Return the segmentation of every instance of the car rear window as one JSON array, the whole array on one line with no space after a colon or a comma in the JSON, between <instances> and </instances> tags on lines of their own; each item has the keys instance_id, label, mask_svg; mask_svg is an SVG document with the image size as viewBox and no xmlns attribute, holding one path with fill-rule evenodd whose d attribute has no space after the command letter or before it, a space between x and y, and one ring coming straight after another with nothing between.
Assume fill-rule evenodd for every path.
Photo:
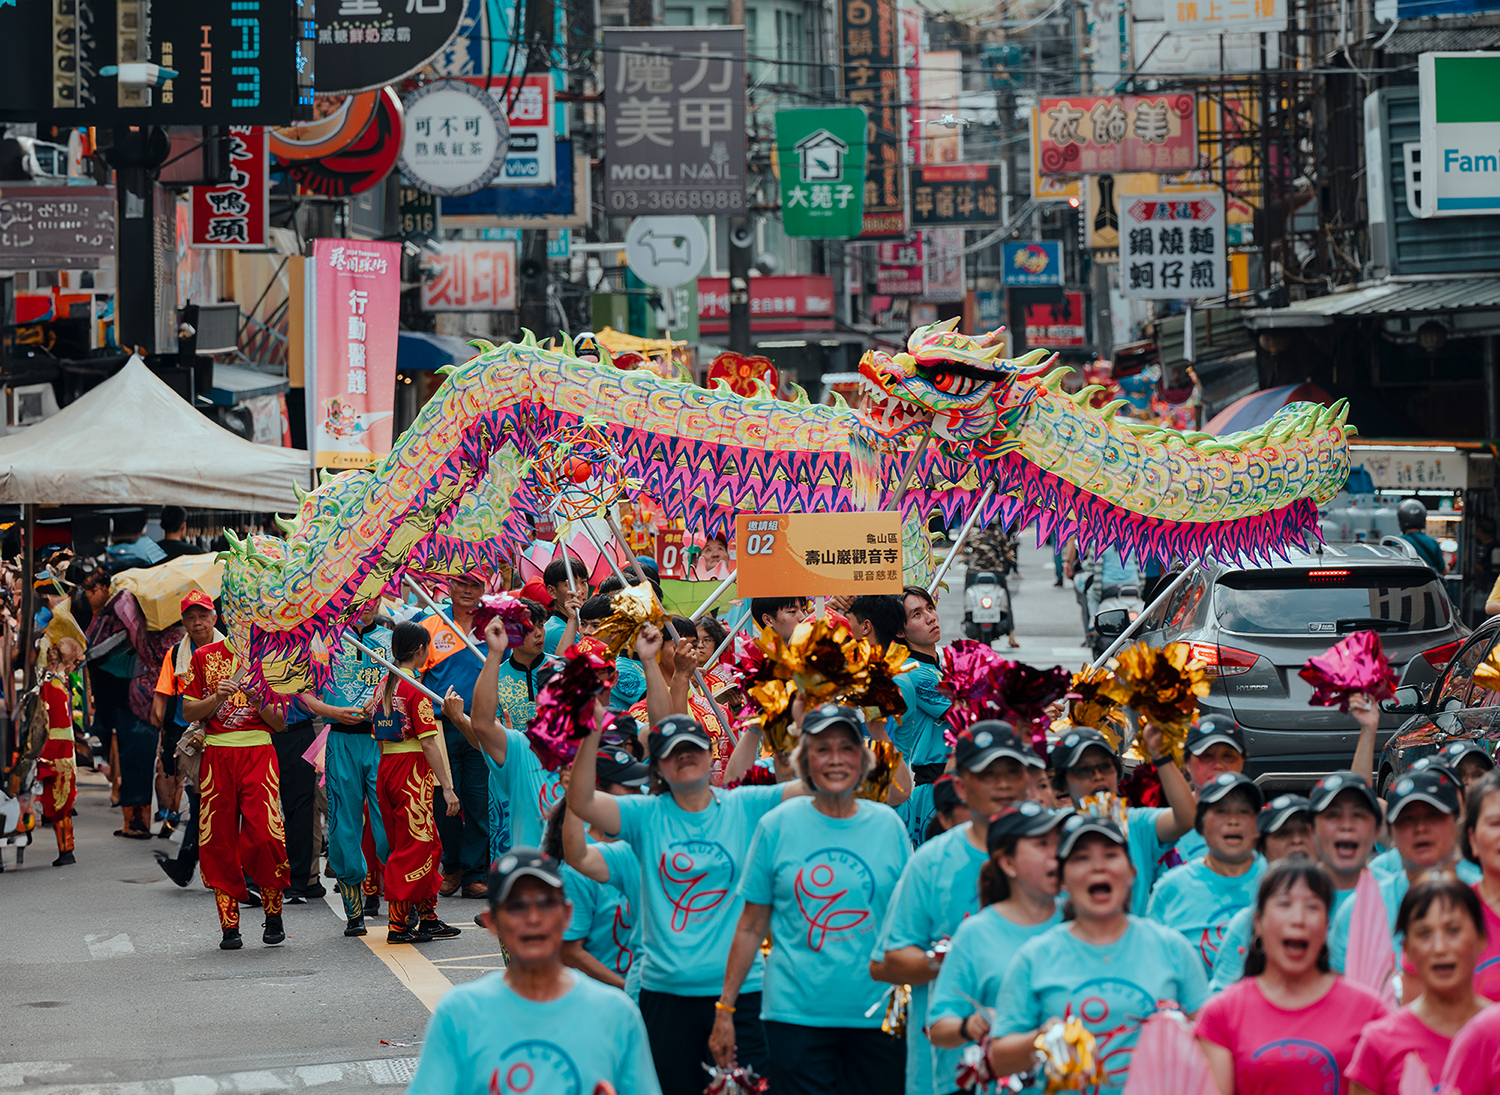
<instances>
[{"instance_id":1,"label":"car rear window","mask_svg":"<svg viewBox=\"0 0 1500 1095\"><path fill-rule=\"evenodd\" d=\"M1215 611L1220 626L1230 631L1255 634L1343 634L1367 629L1385 633L1442 629L1450 623L1449 603L1436 578L1426 568L1404 567L1382 568L1337 568L1232 572L1221 577L1216 584Z\"/></svg>"}]
</instances>

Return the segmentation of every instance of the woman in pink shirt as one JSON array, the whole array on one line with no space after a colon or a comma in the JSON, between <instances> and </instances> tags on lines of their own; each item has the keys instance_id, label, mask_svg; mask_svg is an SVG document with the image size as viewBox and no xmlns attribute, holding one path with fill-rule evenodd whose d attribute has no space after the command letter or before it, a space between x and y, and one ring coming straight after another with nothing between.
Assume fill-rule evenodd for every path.
<instances>
[{"instance_id":1,"label":"woman in pink shirt","mask_svg":"<svg viewBox=\"0 0 1500 1095\"><path fill-rule=\"evenodd\" d=\"M1481 902L1487 940L1475 970L1474 991L1492 1001L1500 1000L1500 770L1492 770L1467 789L1462 844L1463 856L1481 867L1484 875L1473 888Z\"/></svg>"},{"instance_id":2,"label":"woman in pink shirt","mask_svg":"<svg viewBox=\"0 0 1500 1095\"><path fill-rule=\"evenodd\" d=\"M1385 1016L1389 1009L1373 994L1331 972L1326 942L1333 892L1331 879L1319 865L1306 859L1288 859L1273 866L1262 880L1257 896L1252 939L1243 979L1210 1001L1201 1012L1196 1033L1222 1095L1285 1095L1290 1092L1349 1095L1345 1073L1364 1025Z\"/></svg>"},{"instance_id":3,"label":"woman in pink shirt","mask_svg":"<svg viewBox=\"0 0 1500 1095\"><path fill-rule=\"evenodd\" d=\"M1347 1073L1353 1095L1399 1095L1406 1058L1415 1052L1432 1079L1440 1076L1452 1038L1488 1003L1473 992L1474 967L1485 938L1481 905L1473 890L1455 878L1433 874L1408 891L1398 911L1397 932L1402 935L1405 958L1414 968L1424 991L1406 1007L1365 1027Z\"/></svg>"}]
</instances>

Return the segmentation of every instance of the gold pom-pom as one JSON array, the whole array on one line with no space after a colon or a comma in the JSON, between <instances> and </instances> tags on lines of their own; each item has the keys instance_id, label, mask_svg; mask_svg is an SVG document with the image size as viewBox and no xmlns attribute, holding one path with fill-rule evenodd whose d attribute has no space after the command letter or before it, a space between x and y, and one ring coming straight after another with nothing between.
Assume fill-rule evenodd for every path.
<instances>
[{"instance_id":1,"label":"gold pom-pom","mask_svg":"<svg viewBox=\"0 0 1500 1095\"><path fill-rule=\"evenodd\" d=\"M1125 730L1125 719L1119 703L1106 693L1113 679L1107 668L1086 668L1073 675L1066 701L1066 718L1054 721L1051 728L1056 732L1062 732L1071 727L1086 726L1097 730L1107 738L1112 748L1118 749Z\"/></svg>"},{"instance_id":2,"label":"gold pom-pom","mask_svg":"<svg viewBox=\"0 0 1500 1095\"><path fill-rule=\"evenodd\" d=\"M1069 1016L1063 1021L1055 1022L1036 1037L1035 1046L1045 1057L1046 1094L1093 1091L1108 1080L1107 1070L1098 1056L1094 1035L1085 1028L1078 1016Z\"/></svg>"},{"instance_id":3,"label":"gold pom-pom","mask_svg":"<svg viewBox=\"0 0 1500 1095\"><path fill-rule=\"evenodd\" d=\"M855 794L857 798L881 802L886 802L893 783L895 773L902 760L902 755L892 742L884 740L870 741L868 746L874 754L876 763Z\"/></svg>"},{"instance_id":4,"label":"gold pom-pom","mask_svg":"<svg viewBox=\"0 0 1500 1095\"><path fill-rule=\"evenodd\" d=\"M1159 650L1143 642L1135 644L1118 655L1112 682L1100 691L1104 696L1121 705L1133 708L1146 720L1162 729L1165 746L1180 764L1187 731L1198 714L1197 698L1208 694L1210 686L1202 662L1195 659L1188 643L1172 643ZM1138 737L1131 747L1131 754L1139 759L1149 760Z\"/></svg>"},{"instance_id":5,"label":"gold pom-pom","mask_svg":"<svg viewBox=\"0 0 1500 1095\"><path fill-rule=\"evenodd\" d=\"M610 602L611 614L604 619L595 633L595 637L606 643L612 656L618 655L621 650L632 646L641 628L647 623L662 627L667 619L650 585L644 582L612 594Z\"/></svg>"}]
</instances>

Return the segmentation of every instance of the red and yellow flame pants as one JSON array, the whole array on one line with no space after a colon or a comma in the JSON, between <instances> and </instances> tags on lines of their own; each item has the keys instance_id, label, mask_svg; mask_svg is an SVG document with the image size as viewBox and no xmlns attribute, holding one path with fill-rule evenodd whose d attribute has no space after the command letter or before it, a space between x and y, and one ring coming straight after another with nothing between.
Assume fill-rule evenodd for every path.
<instances>
[{"instance_id":1,"label":"red and yellow flame pants","mask_svg":"<svg viewBox=\"0 0 1500 1095\"><path fill-rule=\"evenodd\" d=\"M72 812L76 799L76 764L72 731L70 726L54 738L51 730L39 756L38 774L43 788L41 799L43 817L53 823L59 852L68 852L74 850L74 838Z\"/></svg>"},{"instance_id":2,"label":"red and yellow flame pants","mask_svg":"<svg viewBox=\"0 0 1500 1095\"><path fill-rule=\"evenodd\" d=\"M390 853L384 868L384 885L393 925L404 919L413 904L425 912L434 906L442 880L440 871L441 847L433 815L434 773L416 741L396 743L399 751L383 751L377 774L377 793L381 817L389 843Z\"/></svg>"},{"instance_id":3,"label":"red and yellow flame pants","mask_svg":"<svg viewBox=\"0 0 1500 1095\"><path fill-rule=\"evenodd\" d=\"M200 871L206 886L234 899L248 897L244 879L247 873L268 899L274 891L277 901L289 882L289 869L279 797L279 766L271 743L233 746L215 744L211 735L204 749L201 768L199 837Z\"/></svg>"}]
</instances>

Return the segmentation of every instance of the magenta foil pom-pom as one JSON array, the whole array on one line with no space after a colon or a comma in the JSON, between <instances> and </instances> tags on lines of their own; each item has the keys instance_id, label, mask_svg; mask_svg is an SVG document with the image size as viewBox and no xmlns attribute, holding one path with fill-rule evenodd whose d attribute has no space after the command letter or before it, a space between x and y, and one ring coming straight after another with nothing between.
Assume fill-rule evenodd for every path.
<instances>
[{"instance_id":1,"label":"magenta foil pom-pom","mask_svg":"<svg viewBox=\"0 0 1500 1095\"><path fill-rule=\"evenodd\" d=\"M508 644L511 649L518 647L525 639L532 627L530 611L521 599L509 594L501 593L482 596L473 614L472 625L474 634L482 640L489 622L496 618L501 619L506 629Z\"/></svg>"},{"instance_id":2,"label":"magenta foil pom-pom","mask_svg":"<svg viewBox=\"0 0 1500 1095\"><path fill-rule=\"evenodd\" d=\"M556 771L571 763L576 756L578 741L587 736L592 727L593 706L596 699L614 685L617 675L614 663L603 651L603 644L587 637L565 651L566 664L544 686L538 696L535 716L526 731L534 752L546 770Z\"/></svg>"},{"instance_id":3,"label":"magenta foil pom-pom","mask_svg":"<svg viewBox=\"0 0 1500 1095\"><path fill-rule=\"evenodd\" d=\"M954 700L944 716L956 734L980 719L1005 718L1001 697L1001 677L1010 663L986 644L965 639L955 641L942 652L942 676L939 688Z\"/></svg>"},{"instance_id":4,"label":"magenta foil pom-pom","mask_svg":"<svg viewBox=\"0 0 1500 1095\"><path fill-rule=\"evenodd\" d=\"M1309 659L1299 673L1300 677L1313 685L1314 692L1309 702L1312 706L1339 706L1342 712L1349 713L1351 694L1364 692L1376 701L1393 698L1396 681L1395 674L1385 655L1378 635L1373 631L1361 631L1350 634L1321 655Z\"/></svg>"}]
</instances>

